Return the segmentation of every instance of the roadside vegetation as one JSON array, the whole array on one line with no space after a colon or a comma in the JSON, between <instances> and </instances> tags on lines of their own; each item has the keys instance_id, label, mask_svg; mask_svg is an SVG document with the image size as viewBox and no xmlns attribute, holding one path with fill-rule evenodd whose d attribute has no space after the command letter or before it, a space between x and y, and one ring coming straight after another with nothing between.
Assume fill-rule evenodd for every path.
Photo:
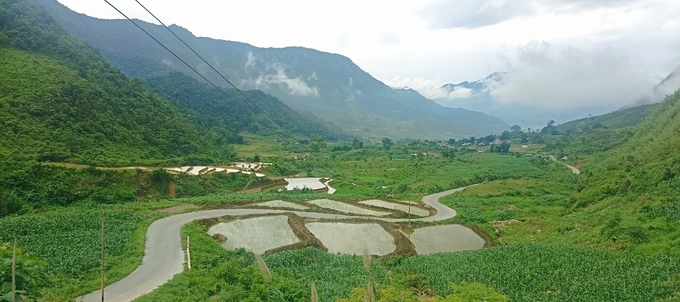
<instances>
[{"instance_id":1,"label":"roadside vegetation","mask_svg":"<svg viewBox=\"0 0 680 302\"><path fill-rule=\"evenodd\" d=\"M308 190L283 191L283 177L321 177L333 179L334 200L386 199L420 201L423 196L477 183L463 192L443 198L442 202L459 212L455 218L434 223L412 222L418 225L461 223L487 238L487 248L478 251L381 258L329 254L312 247L262 255L262 260L245 250L227 251L206 233L206 226L196 221L182 228L182 238L192 236L192 267L137 301L308 301L315 293L324 301L419 301L456 301L467 299L502 301L680 301L680 138L680 91L668 97L660 104L578 121L561 128L550 120L543 129L523 129L516 125L502 133L485 136L437 140L349 138L334 126L289 110L277 100L258 91L248 92L258 103L271 105L273 118L301 137L297 142L281 140L265 127L267 120L251 108L228 120L218 118L232 103L195 104L194 98L219 99L200 83L176 74L144 81L127 78L89 46L67 34L42 9L23 0L0 0L0 237L0 301L11 301L11 265L16 242L19 300L66 301L99 288L101 223L103 219L106 285L130 274L142 261L147 227L155 220L176 213L157 209L180 206L177 211L234 207L275 199L293 201L326 198L330 195ZM236 160L271 163L262 179L239 173L199 175L171 174L161 168L176 165L226 164ZM149 170L104 170L96 167L114 167L145 165ZM576 165L582 172L576 176L562 164Z\"/></svg>"}]
</instances>

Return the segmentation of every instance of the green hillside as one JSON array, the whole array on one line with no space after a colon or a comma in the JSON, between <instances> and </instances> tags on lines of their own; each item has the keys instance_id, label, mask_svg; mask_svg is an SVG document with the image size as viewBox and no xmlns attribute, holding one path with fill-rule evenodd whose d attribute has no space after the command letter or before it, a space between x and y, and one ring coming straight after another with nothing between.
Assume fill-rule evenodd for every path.
<instances>
[{"instance_id":1,"label":"green hillside","mask_svg":"<svg viewBox=\"0 0 680 302\"><path fill-rule=\"evenodd\" d=\"M586 169L587 179L583 182L593 184L584 187L582 192L595 201L610 196L618 196L645 195L658 197L665 196L676 196L680 187L680 167L680 155L677 151L680 147L680 140L677 135L680 131L680 93L676 93L667 97L664 102L658 104L653 113L642 123L635 128L633 136L624 144L608 153L601 162L596 163Z\"/></svg>"},{"instance_id":2,"label":"green hillside","mask_svg":"<svg viewBox=\"0 0 680 302\"><path fill-rule=\"evenodd\" d=\"M266 117L231 89L226 96L187 75L163 69L144 80L130 79L90 47L65 32L44 10L28 1L58 3L52 0L0 0L0 301L10 301L11 258L17 259L21 294L31 301L72 301L101 287L102 272L107 286L134 272L145 257L148 228L156 220L189 211L235 209L229 216L199 220L184 225L175 236L187 251L186 270L134 301L310 301L317 293L322 301L516 301L680 301L680 90L662 103L567 123L561 133L507 132L500 136L443 141L424 139L432 133L414 131L438 125L442 132L462 117L421 100L413 90L389 91L343 57L289 48L290 56L306 62L305 54L343 60L347 73L336 73L330 68L313 81L305 68L287 70L289 76L317 83L328 81L319 97L334 96L339 108L356 106L367 117L382 118L395 127L371 129L383 137L391 131L422 135L416 140L355 140L350 144L312 140L308 147L316 151L300 154L296 146L273 141ZM261 259L245 249L225 250L224 243L239 238L207 234L209 226L292 211L284 206L265 213L264 201L287 201L328 218L305 218L303 214L287 213L287 223L298 242L263 251ZM393 253L382 256L335 254L307 225L311 223L333 225L339 244L349 246L338 215L353 215L348 224L374 224L395 245ZM345 135L333 125L294 110L263 91L245 92L281 126L303 138L343 139ZM457 213L444 220L391 222L316 205L311 199L333 199L347 206L384 211L387 218L412 217L412 206L425 210L421 197L464 186L468 187L439 200ZM245 136L251 143L237 147L241 159L273 163L254 173L172 174L162 169L99 169L93 165L200 165L230 161L237 156L231 144L243 142ZM463 225L483 241L476 251L420 252L415 239L424 227ZM287 176L328 178L336 193L283 189ZM261 241L280 236L286 225L273 225L266 232L250 228L237 235ZM432 246L467 240L448 233L434 233ZM380 199L408 209L400 213L358 201ZM490 120L472 111L459 111L473 128ZM329 90L352 74L351 94ZM364 232L354 235L367 252L369 240L383 241ZM424 112L437 119L417 124L415 117ZM247 47L257 56L281 52ZM152 61L139 67L140 71L156 71ZM200 41L236 47L247 46L204 39ZM165 251L171 242L148 243ZM568 163L580 166L580 174L564 166ZM395 109L374 115L368 109ZM367 136L362 124L352 130ZM44 161L84 163L56 165ZM343 104L339 96L355 96ZM500 145L479 144L502 139ZM106 300L114 300L115 291L110 290ZM120 37L108 41L120 46ZM12 246L21 248L15 258ZM314 101L312 96L297 101Z\"/></svg>"},{"instance_id":3,"label":"green hillside","mask_svg":"<svg viewBox=\"0 0 680 302\"><path fill-rule=\"evenodd\" d=\"M633 126L643 121L646 117L650 115L656 106L653 104L648 104L624 109L598 116L583 118L558 125L556 129L560 133L565 134L578 133L595 129L602 128L612 129Z\"/></svg>"},{"instance_id":4,"label":"green hillside","mask_svg":"<svg viewBox=\"0 0 680 302\"><path fill-rule=\"evenodd\" d=\"M601 229L602 234L621 234L633 238L643 251L658 253L665 251L680 253L680 230L676 229L680 217L680 153L676 152L680 149L680 92L676 92L657 105L652 114L643 122L636 127L631 138L621 146L601 155L599 160L583 167L584 176L579 183L579 199L575 206L589 212L592 207L609 209L609 220Z\"/></svg>"},{"instance_id":5,"label":"green hillside","mask_svg":"<svg viewBox=\"0 0 680 302\"><path fill-rule=\"evenodd\" d=\"M456 108L443 107L412 90L393 89L375 78L355 64L350 58L303 47L261 48L244 43L195 36L189 31L176 24L169 27L200 54L210 59L215 68L241 88L261 90L276 97L293 109L311 113L340 127L355 136L366 136L380 139L386 136L397 138L422 138L437 139L486 135L501 132L510 127L501 119L478 112ZM197 75L127 20L107 20L94 18L72 11L55 0L28 0L44 7L65 30L99 50L103 55L128 76L142 78L164 76L172 72L180 72L197 79ZM162 26L138 20L137 24L198 70L211 69ZM213 72L206 72L205 76L216 84L227 86L223 79Z\"/></svg>"},{"instance_id":6,"label":"green hillside","mask_svg":"<svg viewBox=\"0 0 680 302\"><path fill-rule=\"evenodd\" d=\"M141 160L171 158L213 151L217 148L205 142L195 127L169 102L148 91L140 81L129 79L89 47L66 33L40 8L30 5L23 1L0 1L0 12L2 44L0 50L0 126L2 145L0 152L15 159L30 159L42 161L65 161L89 164L111 165L130 164Z\"/></svg>"},{"instance_id":7,"label":"green hillside","mask_svg":"<svg viewBox=\"0 0 680 302\"><path fill-rule=\"evenodd\" d=\"M3 1L0 7L0 133L5 141L0 148L0 154L17 159L102 165L154 164L171 158L176 163L205 163L231 160L235 154L229 144L244 142L238 133L244 131L273 136L267 126L288 137L289 132L309 138L320 137L331 140L345 137L340 129L311 115L295 112L276 98L258 91L247 92L251 98L273 118L285 131L274 125L256 108L234 91L228 90L228 98L213 88L189 77L176 74L150 80L146 83L128 78L94 50L64 31L42 8L23 1ZM174 102L170 102L158 95L163 95Z\"/></svg>"},{"instance_id":8,"label":"green hillside","mask_svg":"<svg viewBox=\"0 0 680 302\"><path fill-rule=\"evenodd\" d=\"M189 118L199 129L212 137L222 138L226 137L230 143L242 143L243 139L233 132L240 132L247 131L272 135L270 128L282 135L289 137L279 126L291 133L309 138L320 137L330 140L347 137L340 128L321 120L309 113L305 114L295 111L274 97L257 90L245 92L248 96L258 107L262 109L276 122L276 126L255 106L234 89L225 89L225 95L210 85L202 83L182 73L173 72L166 76L157 77L146 80L147 86L153 91L173 102L176 106L185 110Z\"/></svg>"},{"instance_id":9,"label":"green hillside","mask_svg":"<svg viewBox=\"0 0 680 302\"><path fill-rule=\"evenodd\" d=\"M202 151L201 139L196 130L170 103L144 90L140 83L122 79L117 85L107 81L94 81L81 77L77 71L56 60L40 54L4 47L0 51L0 136L4 142L0 150L3 155L45 161L93 163L114 163L115 159L130 159L176 157ZM123 77L116 73L108 75Z\"/></svg>"}]
</instances>

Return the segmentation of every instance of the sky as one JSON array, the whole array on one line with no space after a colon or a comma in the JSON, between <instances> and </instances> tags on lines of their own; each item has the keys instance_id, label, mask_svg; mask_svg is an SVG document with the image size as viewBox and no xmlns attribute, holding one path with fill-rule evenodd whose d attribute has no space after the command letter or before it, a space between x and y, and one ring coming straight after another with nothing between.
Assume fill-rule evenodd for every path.
<instances>
[{"instance_id":1,"label":"sky","mask_svg":"<svg viewBox=\"0 0 680 302\"><path fill-rule=\"evenodd\" d=\"M408 1L402 0L300 0L282 1L260 0L239 1L231 0L138 0L167 24L177 24L200 36L248 43L258 47L302 46L349 57L360 67L385 84L395 87L410 86L429 98L464 98L470 94L465 91L444 95L440 88L443 84L479 80L496 71L508 72L508 76L490 94L500 102L533 104L549 108L561 108L596 105L619 107L640 98L680 65L680 1L674 0L459 0L453 1L431 0ZM98 18L119 19L120 15L103 1L57 0L75 11ZM131 17L157 23L133 0L109 0Z\"/></svg>"}]
</instances>

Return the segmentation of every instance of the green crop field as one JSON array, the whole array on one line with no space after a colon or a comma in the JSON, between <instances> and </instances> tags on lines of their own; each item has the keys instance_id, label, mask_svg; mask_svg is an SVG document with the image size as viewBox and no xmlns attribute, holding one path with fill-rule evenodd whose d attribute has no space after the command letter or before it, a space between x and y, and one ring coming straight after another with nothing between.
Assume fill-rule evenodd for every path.
<instances>
[{"instance_id":1,"label":"green crop field","mask_svg":"<svg viewBox=\"0 0 680 302\"><path fill-rule=\"evenodd\" d=\"M438 294L450 294L449 282L457 283L461 281L484 283L515 301L652 301L669 298L675 293L680 285L680 258L667 256L646 256L564 245L516 244L507 246L485 249L480 251L422 256L391 260L395 264L389 268L406 273L422 275Z\"/></svg>"},{"instance_id":2,"label":"green crop field","mask_svg":"<svg viewBox=\"0 0 680 302\"><path fill-rule=\"evenodd\" d=\"M515 119L510 113L539 103L517 105L498 118L477 111L441 107L413 90L391 89L343 56L301 47L261 48L247 44L194 37L182 24L166 28L187 39L183 46L162 28L150 23L136 23L189 67L183 66L126 21L96 20L52 0L0 0L0 301L70 301L101 288L121 280L137 269L144 258L175 268L177 259L154 258L157 245L146 249L147 229L157 219L192 211L202 211L162 222L174 223L188 217L214 217L188 223L172 238L191 239L191 266L171 277L158 271L148 272L149 280L172 278L149 294L141 281L125 290L141 301L318 301L354 302L535 301L635 301L680 302L680 90L664 97L647 95L644 101L659 102L556 125L569 112L602 111L616 99L620 104L637 102L635 90L643 87L617 87L597 81L617 79L616 72L603 73L581 95L559 92L569 86L555 86L545 100L565 109L540 122L531 108ZM305 214L286 213L288 226L278 220L260 233L238 234L263 241L279 232L289 227L300 242L268 250L262 255L222 247L238 241L234 230L210 237L207 226L265 215L281 215L282 209L251 205L259 201L285 200L301 205L309 199L332 199L344 202L374 199L421 202L423 197L460 187L439 201L455 211L445 211L428 196L429 213L443 214L421 219L369 221L378 217L338 215L341 211L310 202ZM326 223L334 234L344 231L339 222L375 224L364 234L333 237L348 247L374 237L372 232L387 232L383 247L395 245L394 251L382 257L331 254L332 243L316 237L311 222ZM455 224L466 232L479 250L425 255L417 228ZM441 91L464 87L471 97L497 102L494 89L512 86L518 70L494 74L484 80L443 86ZM227 166L243 161L267 163L257 173L213 173L201 175L165 171L164 166ZM331 179L330 188L285 191L286 177ZM455 233L431 233L429 245L460 244ZM575 13L555 1L538 8L559 15ZM675 70L653 92L670 92L680 71ZM542 80L559 83L559 76L579 70L579 63L565 72L545 72ZM663 24L665 5L643 6ZM474 32L474 21L443 25ZM578 59L594 76L602 65ZM599 5L580 5L576 13L598 12ZM482 30L508 23L494 17ZM604 42L621 33L620 28L602 35ZM569 49L567 58L593 55ZM253 90L226 89L224 81ZM201 63L187 49L199 52L207 57ZM360 203L361 210L377 209L378 204ZM630 9L618 4L605 7L610 11ZM389 218L406 218L395 211ZM179 224L162 230L176 232ZM672 40L661 43L672 49ZM518 52L521 64L526 51Z\"/></svg>"},{"instance_id":3,"label":"green crop field","mask_svg":"<svg viewBox=\"0 0 680 302\"><path fill-rule=\"evenodd\" d=\"M82 294L97 289L97 278L101 260L100 240L101 220L101 211L83 208L66 211L11 217L0 219L0 241L11 242L16 239L17 244L27 251L34 253L41 259L47 262L46 272L52 277L51 281L45 292L46 298L61 300L75 294ZM107 278L109 282L117 280L129 274L140 263L144 250L144 234L150 221L159 217L154 213L113 208L104 211L105 251L107 262Z\"/></svg>"}]
</instances>

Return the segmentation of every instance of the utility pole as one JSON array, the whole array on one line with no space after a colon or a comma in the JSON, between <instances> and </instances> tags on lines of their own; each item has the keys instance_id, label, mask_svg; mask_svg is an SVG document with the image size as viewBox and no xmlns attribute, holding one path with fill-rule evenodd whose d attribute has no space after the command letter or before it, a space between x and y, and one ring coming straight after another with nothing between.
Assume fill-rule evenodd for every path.
<instances>
[{"instance_id":1,"label":"utility pole","mask_svg":"<svg viewBox=\"0 0 680 302\"><path fill-rule=\"evenodd\" d=\"M99 208L101 209L101 230L100 234L101 246L101 302L105 301L104 291L105 285L105 250L104 252L105 244L105 233L104 212L103 208Z\"/></svg>"},{"instance_id":2,"label":"utility pole","mask_svg":"<svg viewBox=\"0 0 680 302\"><path fill-rule=\"evenodd\" d=\"M187 236L186 242L186 246L187 262L188 269L191 269L191 262L190 245L190 236Z\"/></svg>"},{"instance_id":3,"label":"utility pole","mask_svg":"<svg viewBox=\"0 0 680 302\"><path fill-rule=\"evenodd\" d=\"M12 272L11 287L12 302L16 302L16 237L14 240L12 258L12 264L11 268Z\"/></svg>"},{"instance_id":4,"label":"utility pole","mask_svg":"<svg viewBox=\"0 0 680 302\"><path fill-rule=\"evenodd\" d=\"M408 207L408 222L410 228L411 220L411 204L409 200Z\"/></svg>"}]
</instances>

